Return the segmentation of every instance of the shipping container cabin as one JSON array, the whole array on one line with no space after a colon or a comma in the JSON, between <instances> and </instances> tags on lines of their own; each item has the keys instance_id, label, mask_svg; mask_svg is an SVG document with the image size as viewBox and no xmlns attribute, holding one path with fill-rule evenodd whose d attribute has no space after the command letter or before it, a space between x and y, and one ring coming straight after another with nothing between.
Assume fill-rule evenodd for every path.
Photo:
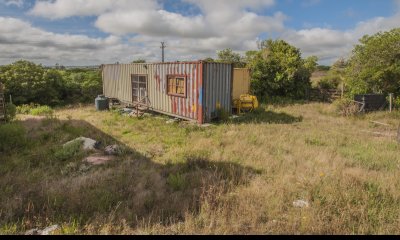
<instances>
[{"instance_id":1,"label":"shipping container cabin","mask_svg":"<svg viewBox=\"0 0 400 240\"><path fill-rule=\"evenodd\" d=\"M232 109L233 65L224 63L212 63L200 61L196 62L151 63L129 64L114 64L102 66L103 88L105 97L116 99L131 106L142 105L150 107L153 111L176 117L183 119L196 121L200 124L206 123L211 121L218 116L218 111L224 111L231 115Z\"/></svg>"}]
</instances>

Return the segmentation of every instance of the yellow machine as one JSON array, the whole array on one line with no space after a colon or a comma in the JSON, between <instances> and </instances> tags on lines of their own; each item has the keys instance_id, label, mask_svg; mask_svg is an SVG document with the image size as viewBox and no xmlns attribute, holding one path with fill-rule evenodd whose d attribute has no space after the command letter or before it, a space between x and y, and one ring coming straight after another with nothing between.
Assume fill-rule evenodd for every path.
<instances>
[{"instance_id":1,"label":"yellow machine","mask_svg":"<svg viewBox=\"0 0 400 240\"><path fill-rule=\"evenodd\" d=\"M248 112L251 112L259 107L259 103L257 98L258 97L247 94L242 94L239 99L234 100L234 108L237 109L237 113L240 114Z\"/></svg>"}]
</instances>

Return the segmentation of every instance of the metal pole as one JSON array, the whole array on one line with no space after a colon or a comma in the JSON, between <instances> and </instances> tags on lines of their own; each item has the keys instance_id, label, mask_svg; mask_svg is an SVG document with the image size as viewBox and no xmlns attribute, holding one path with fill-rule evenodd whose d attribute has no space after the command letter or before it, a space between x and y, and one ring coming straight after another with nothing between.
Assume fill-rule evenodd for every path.
<instances>
[{"instance_id":1,"label":"metal pole","mask_svg":"<svg viewBox=\"0 0 400 240\"><path fill-rule=\"evenodd\" d=\"M161 42L162 56L162 61L164 64L165 60L165 49L166 47L165 42Z\"/></svg>"}]
</instances>

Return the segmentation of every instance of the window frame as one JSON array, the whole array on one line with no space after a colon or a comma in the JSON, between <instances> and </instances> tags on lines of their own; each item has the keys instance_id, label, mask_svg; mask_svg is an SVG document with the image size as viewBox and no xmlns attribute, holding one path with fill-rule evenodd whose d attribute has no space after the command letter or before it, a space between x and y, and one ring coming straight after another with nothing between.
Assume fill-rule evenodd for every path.
<instances>
[{"instance_id":1,"label":"window frame","mask_svg":"<svg viewBox=\"0 0 400 240\"><path fill-rule=\"evenodd\" d=\"M187 98L187 75L183 74L170 74L172 75L167 75L167 79L166 90L167 95L176 97ZM184 80L184 94L180 94L172 93L169 92L169 83L171 79L175 79L177 78L183 78Z\"/></svg>"},{"instance_id":2,"label":"window frame","mask_svg":"<svg viewBox=\"0 0 400 240\"><path fill-rule=\"evenodd\" d=\"M141 77L145 77L146 91L147 96L149 92L148 87L149 89L148 79L148 75L146 74L131 74L131 80L132 102L135 103L141 103L138 101L142 100L139 98L140 92L140 85L145 83L141 83L140 78ZM136 93L139 95L135 96L134 96L133 92L134 88L134 83L136 83L138 87L135 89L139 92ZM137 81L134 81L134 77L137 77ZM137 101L134 101L134 97L137 97Z\"/></svg>"}]
</instances>

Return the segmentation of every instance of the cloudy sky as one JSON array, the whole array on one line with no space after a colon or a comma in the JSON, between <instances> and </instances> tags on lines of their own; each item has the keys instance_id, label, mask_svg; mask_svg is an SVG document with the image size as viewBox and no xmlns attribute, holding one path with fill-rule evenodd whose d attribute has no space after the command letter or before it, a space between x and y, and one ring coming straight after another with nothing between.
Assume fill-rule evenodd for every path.
<instances>
[{"instance_id":1,"label":"cloudy sky","mask_svg":"<svg viewBox=\"0 0 400 240\"><path fill-rule=\"evenodd\" d=\"M321 64L330 64L338 58L348 56L357 40L364 35L392 29L400 26L400 0L0 0L0 64L7 64L20 59L25 59L46 65L93 65L105 63L126 62L141 58L150 61L161 61L160 41L167 43L166 56L167 61L186 60L195 60L216 56L216 50L231 48L241 53L257 49L257 41L268 38L283 39L301 49L304 56L317 55Z\"/></svg>"}]
</instances>

